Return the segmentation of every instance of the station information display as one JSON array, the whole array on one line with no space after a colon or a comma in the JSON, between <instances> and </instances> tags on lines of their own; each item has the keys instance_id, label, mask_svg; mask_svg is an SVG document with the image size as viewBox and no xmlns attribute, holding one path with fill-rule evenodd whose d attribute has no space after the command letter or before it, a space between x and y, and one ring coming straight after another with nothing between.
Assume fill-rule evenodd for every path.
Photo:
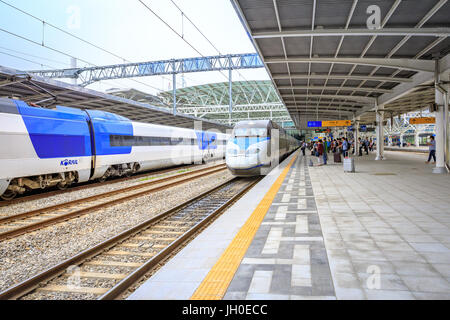
<instances>
[{"instance_id":1,"label":"station information display","mask_svg":"<svg viewBox=\"0 0 450 320\"><path fill-rule=\"evenodd\" d=\"M351 125L351 120L335 120L333 121L308 121L307 126L310 127L347 127Z\"/></svg>"},{"instance_id":2,"label":"station information display","mask_svg":"<svg viewBox=\"0 0 450 320\"><path fill-rule=\"evenodd\" d=\"M433 117L423 117L419 118L410 118L409 121L410 124L434 124L435 122L435 118Z\"/></svg>"},{"instance_id":3,"label":"station information display","mask_svg":"<svg viewBox=\"0 0 450 320\"><path fill-rule=\"evenodd\" d=\"M325 127L346 127L351 126L351 120L335 120L333 121L322 121L322 126Z\"/></svg>"}]
</instances>

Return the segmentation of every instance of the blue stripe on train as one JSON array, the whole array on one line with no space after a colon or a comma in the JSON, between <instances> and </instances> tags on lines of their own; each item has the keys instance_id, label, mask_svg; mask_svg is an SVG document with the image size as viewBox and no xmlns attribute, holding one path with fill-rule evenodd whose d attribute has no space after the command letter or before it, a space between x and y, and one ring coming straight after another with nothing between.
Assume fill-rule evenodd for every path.
<instances>
[{"instance_id":1,"label":"blue stripe on train","mask_svg":"<svg viewBox=\"0 0 450 320\"><path fill-rule=\"evenodd\" d=\"M110 139L110 135L116 135L133 136L133 126L130 120L119 115L98 110L87 110L93 124L95 135L95 149L96 155L107 155L130 154L132 150L132 146L111 146Z\"/></svg>"},{"instance_id":2,"label":"blue stripe on train","mask_svg":"<svg viewBox=\"0 0 450 320\"><path fill-rule=\"evenodd\" d=\"M78 109L64 108L59 107L55 110L34 107L30 107L23 101L14 100L22 117L34 148L38 157L43 159L52 158L91 156L91 151L90 134L88 124L86 120L86 114L82 111Z\"/></svg>"}]
</instances>

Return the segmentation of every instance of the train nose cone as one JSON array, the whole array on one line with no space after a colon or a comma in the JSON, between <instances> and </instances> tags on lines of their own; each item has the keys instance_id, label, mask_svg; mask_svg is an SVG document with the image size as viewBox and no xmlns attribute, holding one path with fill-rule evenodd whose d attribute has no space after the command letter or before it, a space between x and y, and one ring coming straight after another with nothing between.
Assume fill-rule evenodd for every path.
<instances>
[{"instance_id":1,"label":"train nose cone","mask_svg":"<svg viewBox=\"0 0 450 320\"><path fill-rule=\"evenodd\" d=\"M227 164L230 168L241 169L246 169L254 167L258 165L258 161L257 156L246 156L240 155L242 156L232 157L228 157L227 160Z\"/></svg>"}]
</instances>

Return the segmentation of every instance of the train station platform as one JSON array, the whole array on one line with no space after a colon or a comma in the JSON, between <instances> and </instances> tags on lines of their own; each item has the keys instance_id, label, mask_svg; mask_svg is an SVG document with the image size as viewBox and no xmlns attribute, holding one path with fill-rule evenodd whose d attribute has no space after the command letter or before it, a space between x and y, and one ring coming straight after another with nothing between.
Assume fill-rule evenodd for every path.
<instances>
[{"instance_id":1,"label":"train station platform","mask_svg":"<svg viewBox=\"0 0 450 320\"><path fill-rule=\"evenodd\" d=\"M229 209L128 298L132 300L151 299L370 299L450 299L450 180L448 175L431 174L432 165L425 163L424 155L386 151L387 160L373 161L374 155L356 158L356 173L343 173L342 164L329 163L325 166L308 167L309 157L303 157L297 152L290 156Z\"/></svg>"},{"instance_id":2,"label":"train station platform","mask_svg":"<svg viewBox=\"0 0 450 320\"><path fill-rule=\"evenodd\" d=\"M423 153L427 153L429 152L428 147L424 146L417 147L415 146L404 147L392 146L386 146L385 145L384 150L389 151L397 151L410 152Z\"/></svg>"}]
</instances>

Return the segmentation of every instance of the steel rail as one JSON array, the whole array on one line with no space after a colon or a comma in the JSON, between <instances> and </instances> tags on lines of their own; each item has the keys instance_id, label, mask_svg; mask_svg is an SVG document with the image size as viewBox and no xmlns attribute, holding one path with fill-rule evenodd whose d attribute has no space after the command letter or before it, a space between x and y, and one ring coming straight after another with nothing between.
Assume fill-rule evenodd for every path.
<instances>
[{"instance_id":1,"label":"steel rail","mask_svg":"<svg viewBox=\"0 0 450 320\"><path fill-rule=\"evenodd\" d=\"M122 177L113 177L112 179L102 182L89 181L66 189L60 190L48 190L44 189L38 190L32 190L35 192L40 192L38 193L20 196L15 198L11 200L0 200L0 207L8 206L14 204L22 203L34 200L37 200L61 194L70 193L76 191L117 183L149 176L156 176L164 174L170 172L180 170L184 170L197 167L199 165L186 165L184 166L179 166L166 169L162 170L154 170L141 173L132 176Z\"/></svg>"},{"instance_id":2,"label":"steel rail","mask_svg":"<svg viewBox=\"0 0 450 320\"><path fill-rule=\"evenodd\" d=\"M124 196L95 205L73 211L40 221L6 231L0 233L0 241L25 234L61 222L72 219L98 209L107 207L151 193L163 190L193 180L222 171L226 170L226 166L222 164L216 166L210 167L165 178L134 186L124 188L80 199L35 210L1 218L0 221L0 226L4 225L10 222L14 223L14 221L21 220L45 214L61 208L69 208L75 205L122 193L144 188L156 184L162 183L184 177L194 175L184 179L169 183L139 192Z\"/></svg>"},{"instance_id":3,"label":"steel rail","mask_svg":"<svg viewBox=\"0 0 450 320\"><path fill-rule=\"evenodd\" d=\"M137 225L115 236L79 253L72 257L50 268L1 292L0 293L0 300L11 300L18 299L30 293L41 285L45 284L61 275L65 273L68 268L72 266L78 266L91 259L122 243L126 240L150 228L157 223L169 217L185 207L194 203L202 199L224 187L231 182L239 180L239 178L234 178L185 202L175 206L168 210ZM212 213L207 216L199 225L191 228L161 251L156 255L147 261L142 263L142 266L135 270L98 299L115 299L142 277L149 270L170 254L203 226L229 206L258 182L259 178L250 183Z\"/></svg>"},{"instance_id":4,"label":"steel rail","mask_svg":"<svg viewBox=\"0 0 450 320\"><path fill-rule=\"evenodd\" d=\"M202 228L221 213L256 184L260 180L258 179L250 183L241 191L209 215L199 223L190 229L179 238L172 243L128 276L122 280L102 296L97 299L99 300L113 300L118 298L122 295L132 286L137 282L147 273L159 263L172 253Z\"/></svg>"}]
</instances>

